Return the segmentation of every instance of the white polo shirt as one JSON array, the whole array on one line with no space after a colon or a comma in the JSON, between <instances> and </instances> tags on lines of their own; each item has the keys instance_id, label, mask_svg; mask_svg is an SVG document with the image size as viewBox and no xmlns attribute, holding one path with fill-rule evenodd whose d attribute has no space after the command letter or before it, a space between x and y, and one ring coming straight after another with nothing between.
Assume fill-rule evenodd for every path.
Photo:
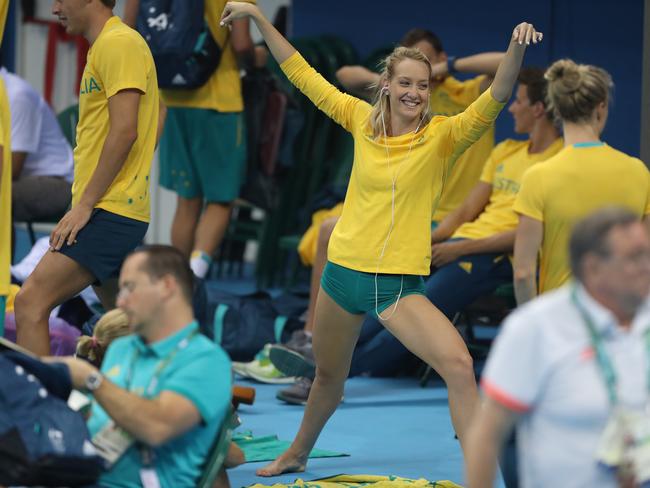
<instances>
[{"instance_id":1,"label":"white polo shirt","mask_svg":"<svg viewBox=\"0 0 650 488\"><path fill-rule=\"evenodd\" d=\"M597 364L587 328L570 297L572 284L543 295L515 311L506 321L491 350L481 381L484 394L511 410L522 414L516 426L520 483L524 488L561 485L565 487L616 487L617 483L612 473L596 464L595 453L609 416L610 408L605 383ZM646 374L648 363L643 333L650 327L650 302L646 303L636 316L629 330L620 329L613 315L590 296L580 285L577 290L577 297L591 316L595 327L602 335L605 349L615 369L618 381L618 395L621 403L634 408L643 408L647 398Z\"/></svg>"},{"instance_id":2,"label":"white polo shirt","mask_svg":"<svg viewBox=\"0 0 650 488\"><path fill-rule=\"evenodd\" d=\"M50 107L40 94L35 91L26 81L2 68L0 74L5 82L11 113L11 144L13 152L26 152L27 154L20 177L31 176L61 176L71 183L73 178L73 155L71 147L62 132L55 115Z\"/></svg>"}]
</instances>

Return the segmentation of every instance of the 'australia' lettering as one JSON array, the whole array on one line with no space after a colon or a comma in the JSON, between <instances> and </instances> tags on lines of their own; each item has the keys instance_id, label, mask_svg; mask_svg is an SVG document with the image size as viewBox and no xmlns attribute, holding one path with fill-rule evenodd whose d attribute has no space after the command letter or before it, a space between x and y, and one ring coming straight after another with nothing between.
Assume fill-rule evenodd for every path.
<instances>
[{"instance_id":1,"label":"'australia' lettering","mask_svg":"<svg viewBox=\"0 0 650 488\"><path fill-rule=\"evenodd\" d=\"M83 79L81 86L80 95L93 93L91 92L95 91L101 92L101 88L95 79L91 75L91 77Z\"/></svg>"}]
</instances>

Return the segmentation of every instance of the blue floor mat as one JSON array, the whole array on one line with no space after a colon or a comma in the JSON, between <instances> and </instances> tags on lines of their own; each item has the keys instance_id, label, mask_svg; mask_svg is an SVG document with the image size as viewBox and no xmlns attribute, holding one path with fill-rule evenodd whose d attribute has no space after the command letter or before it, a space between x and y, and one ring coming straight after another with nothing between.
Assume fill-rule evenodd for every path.
<instances>
[{"instance_id":1,"label":"blue floor mat","mask_svg":"<svg viewBox=\"0 0 650 488\"><path fill-rule=\"evenodd\" d=\"M392 475L433 480L448 479L462 485L462 457L459 443L454 437L447 405L447 390L439 383L431 382L427 388L420 388L415 378L382 379L374 378L352 378L346 383L345 400L330 420L315 447L349 453L351 457L315 459L310 460L306 472L299 475L289 474L267 479L257 477L254 471L266 463L248 463L229 471L231 485L236 488L259 482L267 484L292 482L295 478L314 479L342 473ZM283 439L292 439L298 429L304 407L287 405L275 399L275 392L283 386L251 384L258 391L254 406L240 406L241 430L250 430L259 436L276 434ZM236 382L246 384L245 379Z\"/></svg>"}]
</instances>

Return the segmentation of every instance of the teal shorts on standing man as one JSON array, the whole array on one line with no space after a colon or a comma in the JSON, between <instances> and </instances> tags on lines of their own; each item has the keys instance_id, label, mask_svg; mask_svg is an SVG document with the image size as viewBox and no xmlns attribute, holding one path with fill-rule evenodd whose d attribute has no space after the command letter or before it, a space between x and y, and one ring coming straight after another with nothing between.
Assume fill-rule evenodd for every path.
<instances>
[{"instance_id":1,"label":"teal shorts on standing man","mask_svg":"<svg viewBox=\"0 0 650 488\"><path fill-rule=\"evenodd\" d=\"M227 113L209 109L195 108L169 107L160 145L160 185L184 198L191 199L199 197L211 203L229 203L237 198L245 175L246 151L246 139L243 112Z\"/></svg>"}]
</instances>

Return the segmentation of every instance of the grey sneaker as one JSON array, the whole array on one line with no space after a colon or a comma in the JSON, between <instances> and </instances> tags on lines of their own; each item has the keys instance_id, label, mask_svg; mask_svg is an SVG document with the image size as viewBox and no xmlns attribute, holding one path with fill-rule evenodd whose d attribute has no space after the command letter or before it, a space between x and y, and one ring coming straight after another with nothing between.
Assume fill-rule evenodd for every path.
<instances>
[{"instance_id":1,"label":"grey sneaker","mask_svg":"<svg viewBox=\"0 0 650 488\"><path fill-rule=\"evenodd\" d=\"M290 339L284 345L290 349L298 350L299 351L306 346L311 346L311 334L307 334L304 330L300 329L293 332Z\"/></svg>"},{"instance_id":2,"label":"grey sneaker","mask_svg":"<svg viewBox=\"0 0 650 488\"><path fill-rule=\"evenodd\" d=\"M314 379L316 370L311 346L302 348L300 352L283 345L271 345L269 352L269 359L278 371L282 372L285 376L305 377L310 379ZM301 352L309 353L310 357Z\"/></svg>"},{"instance_id":3,"label":"grey sneaker","mask_svg":"<svg viewBox=\"0 0 650 488\"><path fill-rule=\"evenodd\" d=\"M313 381L307 378L298 378L294 384L287 388L278 391L276 395L277 399L281 400L287 403L297 405L306 405L312 385Z\"/></svg>"}]
</instances>

